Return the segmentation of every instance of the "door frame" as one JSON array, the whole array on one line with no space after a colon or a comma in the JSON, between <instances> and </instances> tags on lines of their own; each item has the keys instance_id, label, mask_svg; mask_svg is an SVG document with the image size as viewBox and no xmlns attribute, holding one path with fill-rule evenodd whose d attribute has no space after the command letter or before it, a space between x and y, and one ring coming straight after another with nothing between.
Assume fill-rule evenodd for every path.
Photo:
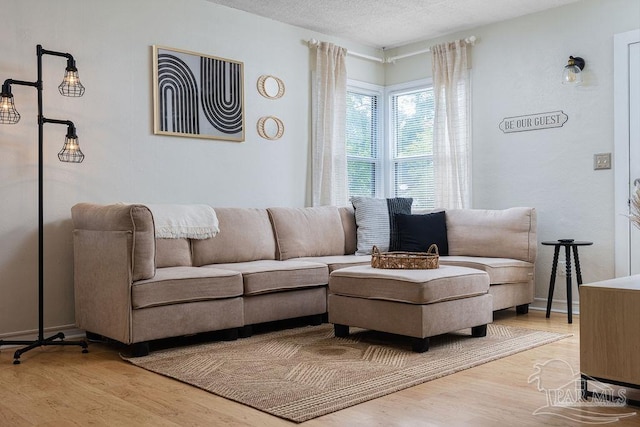
<instances>
[{"instance_id":1,"label":"door frame","mask_svg":"<svg viewBox=\"0 0 640 427\"><path fill-rule=\"evenodd\" d=\"M615 255L615 277L629 276L631 267L630 262L630 249L631 224L628 218L629 211L630 183L630 134L629 129L630 125L629 86L629 45L640 42L640 29L614 35L614 172L614 191Z\"/></svg>"}]
</instances>

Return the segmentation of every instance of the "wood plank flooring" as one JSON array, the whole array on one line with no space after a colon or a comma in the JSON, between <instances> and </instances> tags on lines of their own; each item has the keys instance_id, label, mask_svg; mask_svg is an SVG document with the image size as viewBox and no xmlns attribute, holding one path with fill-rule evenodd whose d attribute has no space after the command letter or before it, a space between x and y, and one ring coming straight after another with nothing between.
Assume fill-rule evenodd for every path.
<instances>
[{"instance_id":1,"label":"wood plank flooring","mask_svg":"<svg viewBox=\"0 0 640 427\"><path fill-rule=\"evenodd\" d=\"M290 426L295 424L136 367L120 359L117 348L102 344L90 344L88 354L82 354L79 347L48 347L23 354L21 365L12 365L13 349L2 347L0 354L0 426L247 426ZM501 324L573 334L570 338L536 348L445 377L303 423L302 427L333 426L537 426L543 425L564 426L586 425L568 418L587 415L555 407L547 408L552 414L532 414L547 405L547 394L528 382L529 376L534 373L534 365L556 359L560 362L548 364L543 373L564 381L571 376L567 369L579 372L579 316L574 316L574 324L567 324L566 314L552 313L551 319L546 319L543 312L532 311L528 314L517 316L512 309L495 313L494 321ZM600 417L640 411L640 407L608 408L589 408ZM640 426L640 414L610 424L617 426Z\"/></svg>"}]
</instances>

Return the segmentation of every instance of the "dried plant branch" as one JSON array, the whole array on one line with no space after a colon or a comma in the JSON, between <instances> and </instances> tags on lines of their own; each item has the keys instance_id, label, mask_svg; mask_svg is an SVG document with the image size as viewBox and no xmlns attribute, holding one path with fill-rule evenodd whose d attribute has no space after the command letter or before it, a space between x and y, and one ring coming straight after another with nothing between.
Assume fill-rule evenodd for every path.
<instances>
[{"instance_id":1,"label":"dried plant branch","mask_svg":"<svg viewBox=\"0 0 640 427\"><path fill-rule=\"evenodd\" d=\"M640 185L635 186L635 192L631 198L631 206L630 219L632 223L640 230Z\"/></svg>"}]
</instances>

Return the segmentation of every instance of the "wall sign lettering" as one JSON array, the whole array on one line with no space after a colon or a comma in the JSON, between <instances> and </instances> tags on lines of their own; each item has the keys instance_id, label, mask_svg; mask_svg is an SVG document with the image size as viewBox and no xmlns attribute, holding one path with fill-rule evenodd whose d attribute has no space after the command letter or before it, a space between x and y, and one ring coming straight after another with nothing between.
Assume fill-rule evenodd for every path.
<instances>
[{"instance_id":1,"label":"wall sign lettering","mask_svg":"<svg viewBox=\"0 0 640 427\"><path fill-rule=\"evenodd\" d=\"M561 127L565 124L569 117L562 111L553 111L528 115L509 117L504 118L499 124L499 128L505 133L528 131L552 128Z\"/></svg>"}]
</instances>

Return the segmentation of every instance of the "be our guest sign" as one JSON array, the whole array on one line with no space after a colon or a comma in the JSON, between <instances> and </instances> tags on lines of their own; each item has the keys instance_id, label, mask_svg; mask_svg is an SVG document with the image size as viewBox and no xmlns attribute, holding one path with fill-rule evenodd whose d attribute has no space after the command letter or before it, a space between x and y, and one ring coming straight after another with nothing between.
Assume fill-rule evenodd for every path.
<instances>
[{"instance_id":1,"label":"be our guest sign","mask_svg":"<svg viewBox=\"0 0 640 427\"><path fill-rule=\"evenodd\" d=\"M499 124L499 128L505 133L528 131L552 128L561 127L568 120L568 116L562 111L553 111L528 115L509 117L504 118Z\"/></svg>"}]
</instances>

